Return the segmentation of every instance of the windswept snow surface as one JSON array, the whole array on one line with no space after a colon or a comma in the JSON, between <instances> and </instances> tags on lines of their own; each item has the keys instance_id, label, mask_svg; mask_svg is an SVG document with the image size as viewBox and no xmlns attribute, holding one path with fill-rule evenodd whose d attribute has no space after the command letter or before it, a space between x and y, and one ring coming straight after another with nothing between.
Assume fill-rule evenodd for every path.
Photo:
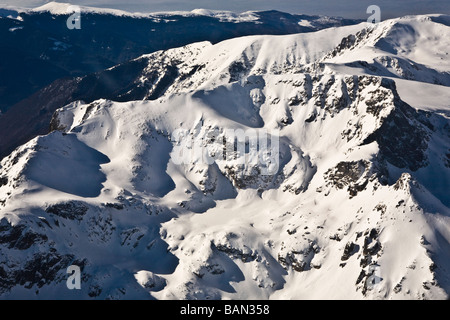
<instances>
[{"instance_id":1,"label":"windswept snow surface","mask_svg":"<svg viewBox=\"0 0 450 320\"><path fill-rule=\"evenodd\" d=\"M447 16L430 15L390 20L371 27L366 24L329 29L309 34L282 36L255 36L232 39L214 45L204 42L143 56L149 63L133 87L147 91L146 100L119 102L102 99L88 104L78 100L56 111L52 123L53 133L33 139L2 160L0 171L0 292L1 298L160 299L447 299L450 292L450 138L449 106L435 94L448 97L450 62L447 54L450 30ZM220 154L230 142L224 133L230 129L279 137L277 171L262 175L263 164L238 163L248 153L235 151L232 158L218 158L210 165L201 160L204 155ZM80 265L83 274L81 291L66 289L67 266ZM200 155L185 147L191 161L179 162L179 150L185 141L172 135L178 130L203 151ZM258 148L255 156L263 156L264 149Z\"/></svg>"}]
</instances>

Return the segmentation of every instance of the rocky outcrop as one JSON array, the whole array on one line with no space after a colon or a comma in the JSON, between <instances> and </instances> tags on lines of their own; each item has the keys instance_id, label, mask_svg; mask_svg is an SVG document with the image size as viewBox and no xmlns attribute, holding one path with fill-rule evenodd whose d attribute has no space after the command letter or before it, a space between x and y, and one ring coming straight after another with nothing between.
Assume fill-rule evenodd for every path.
<instances>
[{"instance_id":1,"label":"rocky outcrop","mask_svg":"<svg viewBox=\"0 0 450 320\"><path fill-rule=\"evenodd\" d=\"M346 261L347 260L354 254L359 251L359 246L352 242L348 242L345 247L344 250L343 254L341 258L342 261Z\"/></svg>"},{"instance_id":2,"label":"rocky outcrop","mask_svg":"<svg viewBox=\"0 0 450 320\"><path fill-rule=\"evenodd\" d=\"M6 293L12 288L16 286L20 286L26 289L29 289L34 287L38 289L46 285L65 282L67 277L66 270L70 265L75 264L83 268L87 261L76 261L73 255L61 255L54 251L49 252L35 253L24 262L10 261L0 265L0 289L0 293Z\"/></svg>"},{"instance_id":3,"label":"rocky outcrop","mask_svg":"<svg viewBox=\"0 0 450 320\"><path fill-rule=\"evenodd\" d=\"M426 151L428 147L428 142L432 125L427 119L430 115L423 111L417 111L413 109L408 105L400 100L398 96L394 100L396 107L382 122L381 127L370 135L364 140L363 144L368 144L376 140L380 148L380 156L390 163L399 168L406 168L415 171L427 165L427 160ZM374 103L371 110L377 110ZM388 82L390 86L394 86L393 82Z\"/></svg>"},{"instance_id":4,"label":"rocky outcrop","mask_svg":"<svg viewBox=\"0 0 450 320\"><path fill-rule=\"evenodd\" d=\"M351 197L355 196L361 191L365 189L372 175L371 172L371 166L369 162L361 160L356 162L341 162L335 167L329 170L325 174L325 178L328 182L328 183L333 185L339 189L343 189L346 187Z\"/></svg>"},{"instance_id":5,"label":"rocky outcrop","mask_svg":"<svg viewBox=\"0 0 450 320\"><path fill-rule=\"evenodd\" d=\"M32 227L21 224L17 225L13 225L4 218L0 219L0 245L3 245L10 249L25 250L36 244L42 243L47 241L48 239L47 235L34 231Z\"/></svg>"},{"instance_id":6,"label":"rocky outcrop","mask_svg":"<svg viewBox=\"0 0 450 320\"><path fill-rule=\"evenodd\" d=\"M62 218L73 220L81 220L88 210L87 206L81 202L77 201L68 201L70 202L61 203L53 205L47 207L46 212L53 214Z\"/></svg>"}]
</instances>

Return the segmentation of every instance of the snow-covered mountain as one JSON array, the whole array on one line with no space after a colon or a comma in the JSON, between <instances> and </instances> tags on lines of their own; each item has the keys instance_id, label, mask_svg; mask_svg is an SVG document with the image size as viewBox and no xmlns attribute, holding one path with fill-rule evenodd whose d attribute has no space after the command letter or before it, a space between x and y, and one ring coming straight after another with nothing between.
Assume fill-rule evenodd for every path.
<instances>
[{"instance_id":1,"label":"snow-covered mountain","mask_svg":"<svg viewBox=\"0 0 450 320\"><path fill-rule=\"evenodd\" d=\"M327 28L359 23L359 20L292 14L275 11L247 12L239 14L229 12L205 10L200 9L188 12L132 13L116 10L80 6L81 30L71 30L67 28L67 20L73 12L69 4L51 2L41 7L33 9L20 9L12 7L0 8L0 64L0 98L0 159L17 147L40 134L48 134L48 124L54 111L61 106L78 99L88 101L92 95L94 100L107 95L115 100L114 91L125 87L124 81L129 81L126 73L142 71L142 66L125 62L153 52L183 46L194 42L207 41L214 43L241 36L274 34L279 35L311 32ZM89 81L97 76L93 74L112 67L123 62L129 67L122 76L114 75L115 79L110 81L108 72L103 72L104 76L93 89ZM86 77L72 98L71 93L76 89L74 82L78 77ZM103 85L100 92L94 91Z\"/></svg>"},{"instance_id":2,"label":"snow-covered mountain","mask_svg":"<svg viewBox=\"0 0 450 320\"><path fill-rule=\"evenodd\" d=\"M389 20L376 25L359 24L294 35L240 37L215 44L200 42L169 50L155 52L88 77L72 80L64 99L74 100L56 111L50 124L52 132L23 144L0 162L0 297L5 298L155 299L308 299L315 298L372 299L446 299L450 292L450 131L449 80L450 16L428 15ZM239 160L251 158L267 159L267 149L248 141L244 150L235 149L238 141L226 134L230 130L263 134L278 141L275 169L267 170L274 161L253 163ZM66 289L67 269L71 264L82 267L82 290ZM56 98L57 86L52 86L46 94ZM104 86L105 79L118 81L112 86ZM231 158L219 156L231 150Z\"/></svg>"},{"instance_id":3,"label":"snow-covered mountain","mask_svg":"<svg viewBox=\"0 0 450 320\"><path fill-rule=\"evenodd\" d=\"M358 20L290 14L276 11L248 12L238 14L230 12L213 11L200 9L189 12L133 13L117 10L86 7L80 7L81 20L80 29L73 30L67 29L67 20L73 12L70 4L51 2L34 9L23 9L11 7L0 8L0 73L6 75L0 79L0 111L3 112L59 78L83 76L138 57L143 54L176 47L199 41L210 41L214 43L234 37L261 34L288 34L314 31L326 28L358 23Z\"/></svg>"}]
</instances>

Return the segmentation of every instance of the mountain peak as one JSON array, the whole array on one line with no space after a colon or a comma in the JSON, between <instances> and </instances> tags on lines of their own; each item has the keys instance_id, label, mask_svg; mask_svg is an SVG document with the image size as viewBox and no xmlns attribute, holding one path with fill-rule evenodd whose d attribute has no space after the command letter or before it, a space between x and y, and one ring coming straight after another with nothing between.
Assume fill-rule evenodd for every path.
<instances>
[{"instance_id":1,"label":"mountain peak","mask_svg":"<svg viewBox=\"0 0 450 320\"><path fill-rule=\"evenodd\" d=\"M75 6L69 3L53 2L53 1L32 9L31 8L30 12L38 13L43 12L48 12L54 15L67 15L73 13L73 10L68 10ZM130 13L125 11L114 9L103 8L99 8L83 6L78 6L81 10L81 11L86 13L109 14L122 16L125 15L133 15Z\"/></svg>"}]
</instances>

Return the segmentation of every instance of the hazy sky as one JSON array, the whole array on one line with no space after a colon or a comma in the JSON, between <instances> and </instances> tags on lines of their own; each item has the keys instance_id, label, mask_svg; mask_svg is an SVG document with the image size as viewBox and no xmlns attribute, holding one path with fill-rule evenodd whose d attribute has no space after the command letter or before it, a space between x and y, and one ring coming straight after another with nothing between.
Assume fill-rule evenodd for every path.
<instances>
[{"instance_id":1,"label":"hazy sky","mask_svg":"<svg viewBox=\"0 0 450 320\"><path fill-rule=\"evenodd\" d=\"M450 0L435 0L431 1L423 0L140 0L77 0L65 1L61 0L60 2L90 6L115 8L135 12L133 11L152 12L159 11L190 10L201 8L221 10L229 10L237 12L252 10L268 10L273 9L293 13L318 14L347 17L352 18L363 18L368 17L366 10L368 6L373 4L378 5L381 9L383 19L411 14L434 13L443 13L450 14ZM44 0L0 0L0 5L10 5L24 7L37 7L50 1Z\"/></svg>"}]
</instances>

